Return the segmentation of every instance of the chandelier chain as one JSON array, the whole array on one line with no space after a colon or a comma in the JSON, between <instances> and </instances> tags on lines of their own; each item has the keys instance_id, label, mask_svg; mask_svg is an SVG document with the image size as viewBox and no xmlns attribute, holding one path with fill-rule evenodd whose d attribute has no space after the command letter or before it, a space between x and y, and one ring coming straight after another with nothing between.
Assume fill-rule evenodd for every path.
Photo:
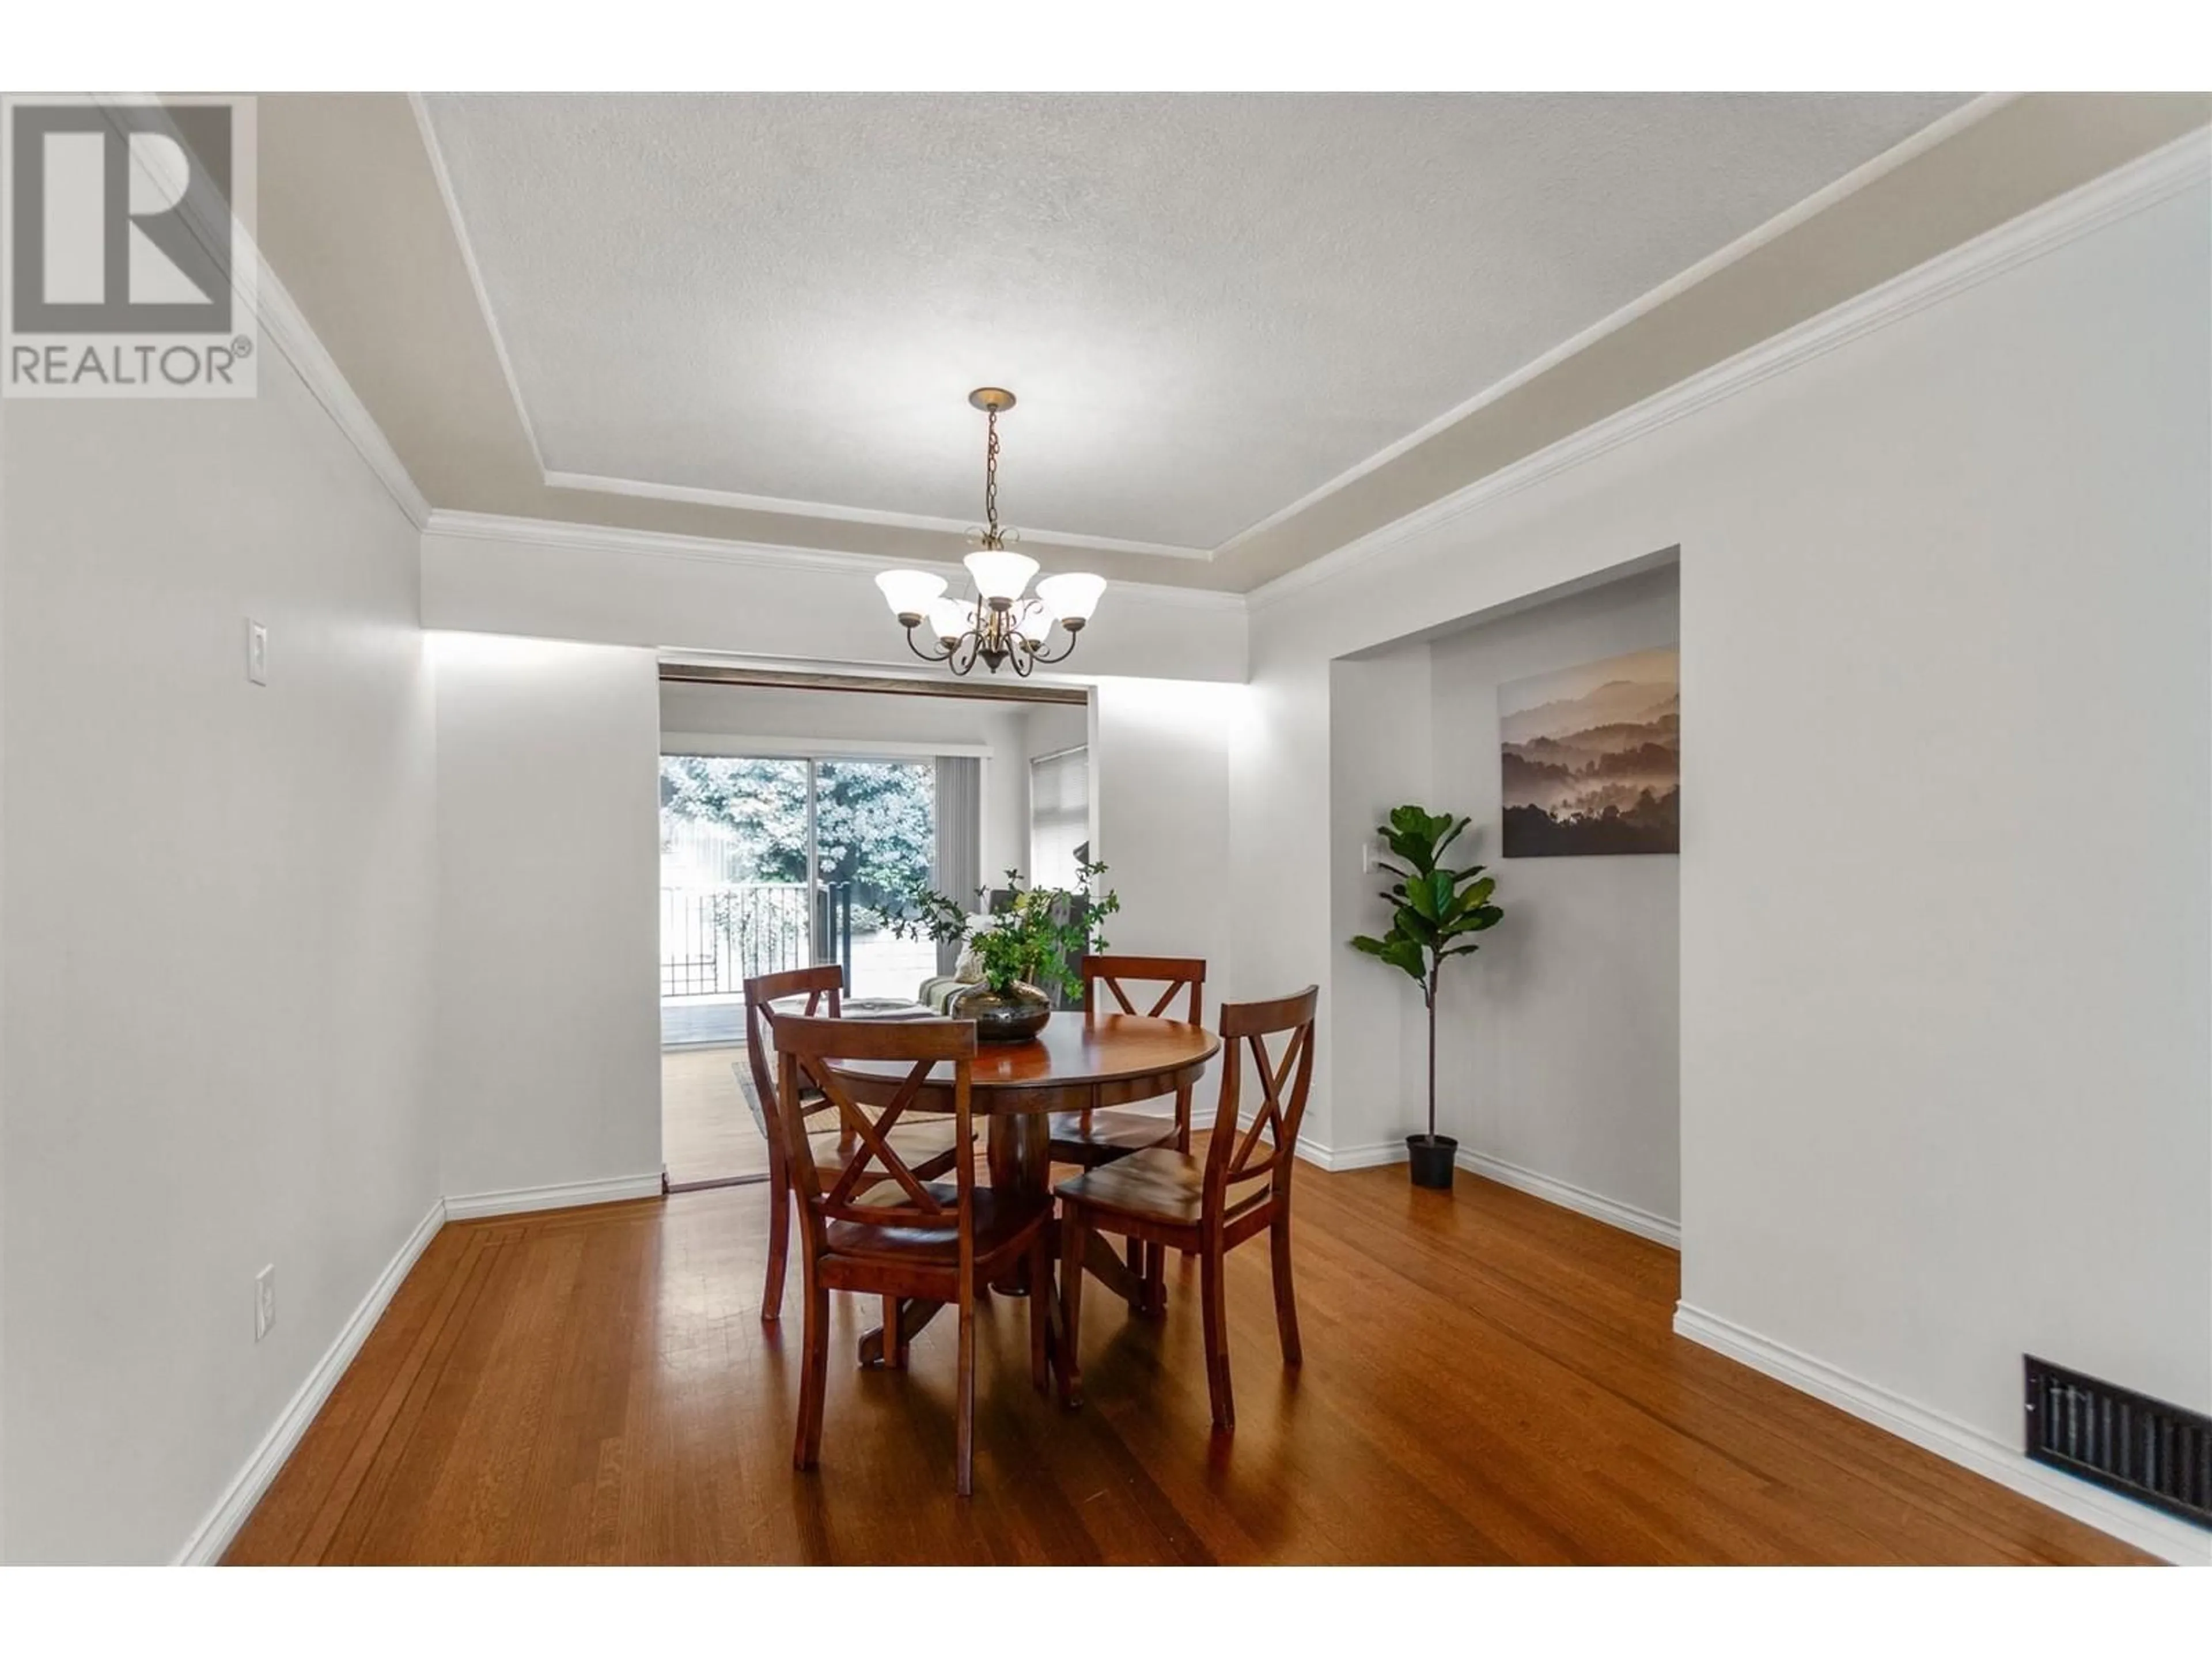
<instances>
[{"instance_id":1,"label":"chandelier chain","mask_svg":"<svg viewBox=\"0 0 2212 1659\"><path fill-rule=\"evenodd\" d=\"M1000 450L1000 443L996 425L996 410L987 410L988 432L987 439L985 501L987 524L983 544L986 548L997 549L1004 545L998 521L997 501L997 470Z\"/></svg>"}]
</instances>

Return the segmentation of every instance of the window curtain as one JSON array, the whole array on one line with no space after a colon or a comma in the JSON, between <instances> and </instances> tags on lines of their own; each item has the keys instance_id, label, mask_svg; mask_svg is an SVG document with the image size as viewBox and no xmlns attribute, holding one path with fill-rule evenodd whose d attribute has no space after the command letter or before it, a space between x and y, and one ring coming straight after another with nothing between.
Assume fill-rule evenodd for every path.
<instances>
[{"instance_id":1,"label":"window curtain","mask_svg":"<svg viewBox=\"0 0 2212 1659\"><path fill-rule=\"evenodd\" d=\"M937 890L971 911L979 907L977 894L981 885L981 762L977 757L942 756L935 758L935 804L936 826L934 883ZM943 977L955 971L959 949L957 944L940 943L937 948L938 973Z\"/></svg>"},{"instance_id":2,"label":"window curtain","mask_svg":"<svg viewBox=\"0 0 2212 1659\"><path fill-rule=\"evenodd\" d=\"M1072 888L1078 883L1079 860L1086 854L1089 835L1089 776L1087 748L1080 746L1055 754L1036 757L1030 762L1030 874L1034 886Z\"/></svg>"}]
</instances>

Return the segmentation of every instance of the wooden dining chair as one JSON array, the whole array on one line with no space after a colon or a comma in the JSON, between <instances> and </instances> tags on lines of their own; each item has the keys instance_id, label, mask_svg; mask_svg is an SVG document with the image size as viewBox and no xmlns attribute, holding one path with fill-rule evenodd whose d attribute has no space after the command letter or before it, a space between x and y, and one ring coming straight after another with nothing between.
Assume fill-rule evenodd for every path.
<instances>
[{"instance_id":1,"label":"wooden dining chair","mask_svg":"<svg viewBox=\"0 0 2212 1659\"><path fill-rule=\"evenodd\" d=\"M1086 1171L1148 1148L1168 1146L1187 1153L1190 1143L1192 1089L1187 1085L1176 1091L1173 1121L1145 1114L1105 1109L1054 1114L1050 1120L1049 1161L1078 1165ZM1206 961L1195 958L1091 954L1082 957L1079 966L1086 1015L1139 1012L1126 988L1131 984L1164 988L1150 1004L1148 1017L1181 1018L1193 1024L1201 1024ZM1144 1283L1146 1308L1155 1314L1164 1311L1164 1251L1129 1241L1126 1261L1132 1274ZM1187 1006L1179 1014L1170 1012L1171 1005L1187 991Z\"/></svg>"},{"instance_id":2,"label":"wooden dining chair","mask_svg":"<svg viewBox=\"0 0 2212 1659\"><path fill-rule=\"evenodd\" d=\"M773 1064L774 1004L805 996L805 1016L842 1017L842 970L833 963L756 976L744 981L747 1063L755 1091L769 1124L769 1244L761 1316L764 1323L779 1321L787 1272L793 1200L791 1167L772 1117L777 1082ZM957 1155L951 1124L940 1117L900 1131L902 1152L928 1180L951 1168ZM842 1174L851 1160L858 1140L833 1117L813 1139L816 1166L833 1175ZM817 1121L832 1109L818 1091L808 1091L801 1102L801 1118Z\"/></svg>"},{"instance_id":3,"label":"wooden dining chair","mask_svg":"<svg viewBox=\"0 0 2212 1659\"><path fill-rule=\"evenodd\" d=\"M1180 1018L1194 1025L1201 1021L1206 963L1202 958L1087 955L1079 963L1087 1017L1139 1012L1125 988L1129 983L1164 987L1148 1008L1149 1018ZM1055 1163L1074 1164L1088 1170L1150 1147L1172 1144L1180 1151L1188 1150L1192 1092L1188 1086L1177 1091L1174 1122L1144 1115L1107 1109L1054 1114L1050 1121L1050 1158ZM1187 1006L1179 1014L1170 1012L1170 1006L1187 991ZM1101 992L1111 997L1117 1006L1108 1005Z\"/></svg>"},{"instance_id":4,"label":"wooden dining chair","mask_svg":"<svg viewBox=\"0 0 2212 1659\"><path fill-rule=\"evenodd\" d=\"M1078 1355L1083 1267L1088 1235L1097 1231L1198 1255L1200 1261L1204 1342L1212 1421L1218 1430L1234 1428L1224 1287L1226 1253L1263 1231L1270 1238L1276 1317L1284 1364L1296 1367L1302 1358L1291 1271L1290 1197L1296 1145L1311 1081L1317 986L1276 1000L1222 1006L1219 1027L1225 1050L1220 1095L1210 1141L1201 1159L1162 1146L1142 1151L1060 1183L1063 1341L1060 1370L1063 1403L1081 1404ZM1243 1129L1243 1060L1247 1050L1255 1066L1261 1098ZM1269 1052L1270 1037L1285 1037L1278 1055Z\"/></svg>"},{"instance_id":5,"label":"wooden dining chair","mask_svg":"<svg viewBox=\"0 0 2212 1659\"><path fill-rule=\"evenodd\" d=\"M976 1043L974 1022L957 1020L877 1022L782 1015L775 1019L779 1073L775 1109L799 1199L805 1303L801 1392L793 1462L802 1470L817 1466L822 1434L829 1338L829 1293L834 1290L885 1297L887 1346L896 1341L898 1297L957 1305L956 1490L963 1497L972 1492L976 1299L985 1284L1027 1267L1031 1381L1041 1392L1048 1386L1048 1334L1051 1311L1050 1200L976 1185L975 1158L958 1157L953 1182L931 1182L898 1150L896 1127L940 1064L951 1066L955 1146L966 1148L972 1139L971 1073ZM879 1116L872 1118L854 1102L830 1061L894 1060L910 1068ZM827 1173L816 1165L804 1106L809 1085L827 1101L859 1146L841 1172Z\"/></svg>"}]
</instances>

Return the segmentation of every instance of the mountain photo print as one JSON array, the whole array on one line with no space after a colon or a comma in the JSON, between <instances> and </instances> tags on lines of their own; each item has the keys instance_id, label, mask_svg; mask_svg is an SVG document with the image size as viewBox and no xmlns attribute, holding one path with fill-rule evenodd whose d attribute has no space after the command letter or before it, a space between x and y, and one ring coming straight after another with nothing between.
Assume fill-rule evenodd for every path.
<instances>
[{"instance_id":1,"label":"mountain photo print","mask_svg":"<svg viewBox=\"0 0 2212 1659\"><path fill-rule=\"evenodd\" d=\"M1498 686L1504 817L1501 851L1507 857L1679 853L1680 777L1679 652L1672 647L1633 653Z\"/></svg>"}]
</instances>

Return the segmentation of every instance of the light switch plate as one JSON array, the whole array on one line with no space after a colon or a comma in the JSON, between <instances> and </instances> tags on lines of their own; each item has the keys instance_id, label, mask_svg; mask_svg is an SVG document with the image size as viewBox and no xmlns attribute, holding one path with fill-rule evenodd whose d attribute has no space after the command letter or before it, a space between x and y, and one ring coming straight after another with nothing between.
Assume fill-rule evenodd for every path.
<instances>
[{"instance_id":1,"label":"light switch plate","mask_svg":"<svg viewBox=\"0 0 2212 1659\"><path fill-rule=\"evenodd\" d=\"M251 684L265 686L268 682L268 641L266 626L249 617L246 622L246 676Z\"/></svg>"},{"instance_id":2,"label":"light switch plate","mask_svg":"<svg viewBox=\"0 0 2212 1659\"><path fill-rule=\"evenodd\" d=\"M276 1315L273 1263L257 1274L255 1281L255 1340L258 1343L265 1337L274 1324Z\"/></svg>"}]
</instances>

